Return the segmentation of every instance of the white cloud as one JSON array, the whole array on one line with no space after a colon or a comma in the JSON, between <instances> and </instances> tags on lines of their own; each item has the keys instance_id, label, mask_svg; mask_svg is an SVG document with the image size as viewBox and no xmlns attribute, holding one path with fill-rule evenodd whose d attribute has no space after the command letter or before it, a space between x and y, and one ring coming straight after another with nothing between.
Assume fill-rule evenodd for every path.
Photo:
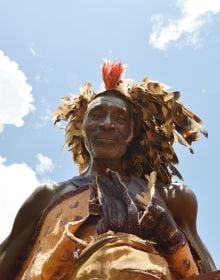
<instances>
[{"instance_id":1,"label":"white cloud","mask_svg":"<svg viewBox=\"0 0 220 280\"><path fill-rule=\"evenodd\" d=\"M36 156L36 158L37 158L39 162L36 166L36 172L40 175L42 175L48 172L54 171L53 170L55 166L52 160L48 157L40 153L39 152Z\"/></svg>"},{"instance_id":2,"label":"white cloud","mask_svg":"<svg viewBox=\"0 0 220 280\"><path fill-rule=\"evenodd\" d=\"M31 47L30 50L31 54L36 57L37 55L35 50Z\"/></svg>"},{"instance_id":3,"label":"white cloud","mask_svg":"<svg viewBox=\"0 0 220 280\"><path fill-rule=\"evenodd\" d=\"M35 81L38 83L39 83L41 79L40 75L36 75L35 77Z\"/></svg>"},{"instance_id":4,"label":"white cloud","mask_svg":"<svg viewBox=\"0 0 220 280\"><path fill-rule=\"evenodd\" d=\"M34 170L30 168L27 164L23 163L15 163L10 165L6 165L6 159L0 156L0 194L1 192L0 201L0 225L1 223L0 232L0 244L9 233L11 229L15 216L18 210L22 204L25 200L33 191L40 183L35 174Z\"/></svg>"},{"instance_id":5,"label":"white cloud","mask_svg":"<svg viewBox=\"0 0 220 280\"><path fill-rule=\"evenodd\" d=\"M207 88L202 88L201 91L202 94L205 95L209 95L210 94L209 90L205 89Z\"/></svg>"},{"instance_id":6,"label":"white cloud","mask_svg":"<svg viewBox=\"0 0 220 280\"><path fill-rule=\"evenodd\" d=\"M26 82L26 78L23 72L18 69L18 65L16 62L12 61L0 50L0 132L2 132L5 125L10 124L14 125L18 127L22 126L24 123L23 117L30 113L35 108L32 104L34 100L31 94L32 87Z\"/></svg>"},{"instance_id":7,"label":"white cloud","mask_svg":"<svg viewBox=\"0 0 220 280\"><path fill-rule=\"evenodd\" d=\"M53 112L50 107L50 106L46 100L42 100L41 103L41 110L35 111L36 118L36 122L32 124L34 128L41 128L47 125L51 125L53 122L53 117L52 119L53 113Z\"/></svg>"},{"instance_id":8,"label":"white cloud","mask_svg":"<svg viewBox=\"0 0 220 280\"><path fill-rule=\"evenodd\" d=\"M44 127L49 124L51 125L52 123L52 118L51 116L52 114L50 110L46 110L45 115L41 116L38 117L39 121L38 121L33 125L37 128L41 128Z\"/></svg>"},{"instance_id":9,"label":"white cloud","mask_svg":"<svg viewBox=\"0 0 220 280\"><path fill-rule=\"evenodd\" d=\"M5 158L0 155L0 164L3 164L6 160L6 158Z\"/></svg>"},{"instance_id":10,"label":"white cloud","mask_svg":"<svg viewBox=\"0 0 220 280\"><path fill-rule=\"evenodd\" d=\"M181 39L185 39L185 43L197 46L199 42L199 36L202 27L206 24L211 21L212 17L216 14L220 12L220 0L180 0L175 2L178 8L179 8L181 13L180 18L167 20L165 18L162 14L158 14L152 17L153 27L152 32L150 35L149 43L154 47L160 49L165 49L170 43L175 42Z\"/></svg>"}]
</instances>

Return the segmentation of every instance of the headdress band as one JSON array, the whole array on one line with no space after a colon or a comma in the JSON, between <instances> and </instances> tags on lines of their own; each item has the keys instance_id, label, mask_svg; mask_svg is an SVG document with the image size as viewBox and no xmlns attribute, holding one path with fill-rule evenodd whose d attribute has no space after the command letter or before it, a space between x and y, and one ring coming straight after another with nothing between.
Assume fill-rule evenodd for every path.
<instances>
[{"instance_id":1,"label":"headdress band","mask_svg":"<svg viewBox=\"0 0 220 280\"><path fill-rule=\"evenodd\" d=\"M139 85L133 81L121 79L125 68L121 62L115 62L105 61L102 66L102 74L105 87L106 90L114 89L120 95L126 96L141 112L142 118L140 132L129 147L128 159L133 170L138 176L145 177L153 171L157 171L157 179L165 183L170 183L172 179L173 175L175 175L182 179L180 174L174 165L178 163L178 159L173 147L174 141L186 146L193 153L191 146L192 142L198 140L202 132L207 138L208 134L202 125L202 120L188 109L179 101L180 93L177 91L168 91L165 85L145 77ZM105 92L95 93L90 83L86 82L84 86L80 89L80 95L77 97L62 97L63 105L57 108L54 114L54 119L55 123L61 120L67 121L66 130L66 143L73 155L73 159L79 165L81 173L88 165L90 161L89 154L85 147L81 129L84 115L88 105L92 101L100 94L105 94Z\"/></svg>"}]
</instances>

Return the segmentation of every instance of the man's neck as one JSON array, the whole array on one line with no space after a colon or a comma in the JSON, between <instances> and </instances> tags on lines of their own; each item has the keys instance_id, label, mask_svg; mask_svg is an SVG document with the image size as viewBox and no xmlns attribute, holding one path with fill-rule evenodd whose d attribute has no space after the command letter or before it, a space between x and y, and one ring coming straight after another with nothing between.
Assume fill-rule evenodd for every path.
<instances>
[{"instance_id":1,"label":"man's neck","mask_svg":"<svg viewBox=\"0 0 220 280\"><path fill-rule=\"evenodd\" d=\"M120 159L107 160L105 159L93 159L90 169L90 173L94 173L105 174L106 170L109 169L110 169L122 175L126 175L126 171L124 170L122 160Z\"/></svg>"}]
</instances>

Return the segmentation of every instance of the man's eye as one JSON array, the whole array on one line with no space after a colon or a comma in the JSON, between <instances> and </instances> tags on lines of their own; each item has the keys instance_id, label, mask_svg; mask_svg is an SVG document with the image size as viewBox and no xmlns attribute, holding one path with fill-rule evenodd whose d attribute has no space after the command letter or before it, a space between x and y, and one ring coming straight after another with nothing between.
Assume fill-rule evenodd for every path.
<instances>
[{"instance_id":1,"label":"man's eye","mask_svg":"<svg viewBox=\"0 0 220 280\"><path fill-rule=\"evenodd\" d=\"M122 115L118 115L117 117L116 115L116 119L119 123L123 123L127 121L127 118L126 117Z\"/></svg>"},{"instance_id":2,"label":"man's eye","mask_svg":"<svg viewBox=\"0 0 220 280\"><path fill-rule=\"evenodd\" d=\"M92 112L90 115L91 118L96 120L97 119L101 118L103 114L100 112Z\"/></svg>"}]
</instances>

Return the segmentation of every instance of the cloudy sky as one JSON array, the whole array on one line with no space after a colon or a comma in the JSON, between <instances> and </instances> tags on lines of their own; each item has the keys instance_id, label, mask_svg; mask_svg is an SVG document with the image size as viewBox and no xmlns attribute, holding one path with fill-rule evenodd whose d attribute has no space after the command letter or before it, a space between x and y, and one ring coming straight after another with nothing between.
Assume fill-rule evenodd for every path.
<instances>
[{"instance_id":1,"label":"cloudy sky","mask_svg":"<svg viewBox=\"0 0 220 280\"><path fill-rule=\"evenodd\" d=\"M219 269L220 267L220 249L219 244L220 228L218 214L220 210L219 198L220 188L218 180L219 168L219 121L218 117L220 97L219 87L220 39L220 0L158 0L154 1L140 0L116 0L106 1L100 0L60 1L0 0L0 225L0 242L4 239L10 231L14 217L19 207L28 195L41 183L55 181L63 181L78 173L78 168L72 163L71 156L66 150L61 151L64 138L64 130L53 126L50 115L59 103L59 98L78 91L80 86L87 80L92 82L94 89L99 90L101 85L100 66L104 58L120 60L128 65L126 77L140 81L146 75L169 85L176 90L180 90L183 102L204 120L204 125L209 132L209 139L203 138L193 146L195 154L190 154L188 150L182 147L176 146L180 160L179 169L184 177L185 183L193 189L199 201L198 228L201 237L209 249Z\"/></svg>"}]
</instances>

